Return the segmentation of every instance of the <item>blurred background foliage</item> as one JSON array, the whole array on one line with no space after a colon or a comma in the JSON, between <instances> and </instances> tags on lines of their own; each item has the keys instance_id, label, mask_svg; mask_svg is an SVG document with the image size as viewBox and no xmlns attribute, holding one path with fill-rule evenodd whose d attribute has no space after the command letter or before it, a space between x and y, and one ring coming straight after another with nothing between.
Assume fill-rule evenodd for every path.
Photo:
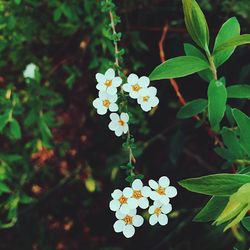
<instances>
[{"instance_id":1,"label":"blurred background foliage","mask_svg":"<svg viewBox=\"0 0 250 250\"><path fill-rule=\"evenodd\" d=\"M113 232L114 218L108 207L111 190L125 186L125 174L120 167L127 161L127 154L122 149L121 140L115 137L107 128L108 118L98 117L92 107L92 102L97 93L95 78L95 72L102 72L113 65L114 55L112 41L109 31L109 17L101 1L83 0L60 1L56 0L41 1L35 0L10 0L0 2L0 195L0 216L1 238L0 249L64 250L85 249L111 250L134 249L202 249L232 249L238 237L246 235L242 228L239 232L221 234L222 230L207 224L196 224L192 222L193 214L205 203L204 197L187 192L179 187L179 196L174 202L174 208L169 225L165 227L151 227L147 225L140 229L132 240L127 240ZM136 107L130 110L133 118L132 132L136 140L135 156L137 160L136 172L145 175L145 180L167 174L176 186L179 179L219 172L222 161L213 151L213 141L202 128L194 129L194 121L180 121L175 118L179 105L176 97L167 80L157 83L160 101L158 109L146 115ZM117 12L121 19L116 29L123 35L119 46L123 48L123 65L124 73L136 72L146 76L160 62L158 44L164 24L168 22L170 27L164 47L167 58L183 54L182 42L190 40L184 27L181 1L161 0L128 0L116 2ZM199 3L206 14L212 35L216 34L222 22L232 16L237 16L244 32L250 32L250 6L248 0L200 0ZM246 83L250 80L249 47L238 48L236 53L220 71L233 83ZM179 80L182 92L188 101L206 95L203 81L194 76ZM28 82L23 79L23 72L27 64L32 62L39 66L35 79ZM238 249L248 249L249 241L245 240L238 243ZM246 104L238 101L240 107Z\"/></svg>"}]
</instances>

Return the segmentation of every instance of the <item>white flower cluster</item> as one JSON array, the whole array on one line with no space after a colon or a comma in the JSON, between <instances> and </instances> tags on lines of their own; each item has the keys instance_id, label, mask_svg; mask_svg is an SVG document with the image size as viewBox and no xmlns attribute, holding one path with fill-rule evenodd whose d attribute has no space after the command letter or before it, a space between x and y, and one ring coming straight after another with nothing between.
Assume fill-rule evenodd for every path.
<instances>
[{"instance_id":1,"label":"white flower cluster","mask_svg":"<svg viewBox=\"0 0 250 250\"><path fill-rule=\"evenodd\" d=\"M117 88L121 86L124 91L129 93L129 96L134 99L137 99L138 104L140 104L142 109L147 112L151 110L151 108L157 106L159 102L159 100L156 96L157 91L155 87L148 87L150 82L148 77L144 76L139 78L136 74L130 74L127 79L127 83L122 85L122 79L118 76L115 76L115 72L111 67L104 74L98 73L96 75L96 79L98 83L96 87L99 91L98 97L93 102L93 106L96 108L99 115L105 115L108 111L113 112L118 112L119 108L116 102L118 98L117 92ZM127 113L120 113L122 114L115 113L111 113L110 116L111 121L109 125L109 129L115 132L116 135L119 136L128 132L128 125L129 117Z\"/></svg>"},{"instance_id":2,"label":"white flower cluster","mask_svg":"<svg viewBox=\"0 0 250 250\"><path fill-rule=\"evenodd\" d=\"M149 186L144 186L140 179L133 180L132 187L127 187L122 190L116 189L111 195L113 199L110 202L109 206L111 210L115 212L115 215L117 219L113 226L114 227L114 231L118 233L122 232L125 237L129 238L133 236L135 232L135 227L141 227L144 221L143 217L137 214L137 208L145 209L149 208L148 211L150 215L149 222L152 226L158 223L161 225L165 225L168 223L168 219L167 214L172 211L172 207L169 200L177 195L177 191L175 187L169 186L170 184L169 177L163 176L157 182L153 180L149 180ZM149 203L149 198L154 202L150 207Z\"/></svg>"}]
</instances>

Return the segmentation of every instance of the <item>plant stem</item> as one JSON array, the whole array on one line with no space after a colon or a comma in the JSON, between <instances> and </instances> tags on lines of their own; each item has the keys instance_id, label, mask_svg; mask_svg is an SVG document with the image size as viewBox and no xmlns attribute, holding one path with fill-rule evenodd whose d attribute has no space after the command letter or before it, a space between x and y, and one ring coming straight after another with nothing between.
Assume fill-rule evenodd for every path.
<instances>
[{"instance_id":1,"label":"plant stem","mask_svg":"<svg viewBox=\"0 0 250 250\"><path fill-rule=\"evenodd\" d=\"M209 51L210 50L206 51L206 54L210 65L210 69L213 75L213 78L216 80L218 80L217 71L216 66L215 66L213 57Z\"/></svg>"}]
</instances>

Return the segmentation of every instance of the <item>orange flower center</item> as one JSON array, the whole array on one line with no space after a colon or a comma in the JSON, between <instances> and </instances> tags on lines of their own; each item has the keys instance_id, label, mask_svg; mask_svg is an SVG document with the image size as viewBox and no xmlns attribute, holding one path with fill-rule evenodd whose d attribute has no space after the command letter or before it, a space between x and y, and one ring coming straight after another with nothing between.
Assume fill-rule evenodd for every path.
<instances>
[{"instance_id":1,"label":"orange flower center","mask_svg":"<svg viewBox=\"0 0 250 250\"><path fill-rule=\"evenodd\" d=\"M123 219L126 225L131 224L132 224L132 218L134 217L127 215L126 215L124 219Z\"/></svg>"},{"instance_id":2,"label":"orange flower center","mask_svg":"<svg viewBox=\"0 0 250 250\"><path fill-rule=\"evenodd\" d=\"M108 87L112 86L112 80L106 80L105 85Z\"/></svg>"},{"instance_id":3,"label":"orange flower center","mask_svg":"<svg viewBox=\"0 0 250 250\"><path fill-rule=\"evenodd\" d=\"M149 98L149 96L144 96L143 99L144 102L148 102Z\"/></svg>"},{"instance_id":4,"label":"orange flower center","mask_svg":"<svg viewBox=\"0 0 250 250\"><path fill-rule=\"evenodd\" d=\"M134 190L136 191L133 191L133 193L132 197L136 199L141 199L139 198L143 197L141 193L142 192L138 190Z\"/></svg>"},{"instance_id":5,"label":"orange flower center","mask_svg":"<svg viewBox=\"0 0 250 250\"><path fill-rule=\"evenodd\" d=\"M132 86L132 90L136 92L137 92L142 88L137 84L133 85Z\"/></svg>"},{"instance_id":6,"label":"orange flower center","mask_svg":"<svg viewBox=\"0 0 250 250\"><path fill-rule=\"evenodd\" d=\"M110 101L106 99L107 100L103 100L103 106L104 106L108 108L110 104Z\"/></svg>"},{"instance_id":7,"label":"orange flower center","mask_svg":"<svg viewBox=\"0 0 250 250\"><path fill-rule=\"evenodd\" d=\"M118 122L121 126L124 126L125 122L124 121L120 119Z\"/></svg>"},{"instance_id":8,"label":"orange flower center","mask_svg":"<svg viewBox=\"0 0 250 250\"><path fill-rule=\"evenodd\" d=\"M119 199L119 201L122 205L123 204L127 203L127 198L126 197L122 195Z\"/></svg>"},{"instance_id":9,"label":"orange flower center","mask_svg":"<svg viewBox=\"0 0 250 250\"><path fill-rule=\"evenodd\" d=\"M159 186L157 190L156 191L157 193L161 195L165 195L166 194L165 189L166 188L164 188L160 186Z\"/></svg>"},{"instance_id":10,"label":"orange flower center","mask_svg":"<svg viewBox=\"0 0 250 250\"><path fill-rule=\"evenodd\" d=\"M155 213L158 217L161 213L161 209L160 208L156 208L154 211L154 215Z\"/></svg>"}]
</instances>

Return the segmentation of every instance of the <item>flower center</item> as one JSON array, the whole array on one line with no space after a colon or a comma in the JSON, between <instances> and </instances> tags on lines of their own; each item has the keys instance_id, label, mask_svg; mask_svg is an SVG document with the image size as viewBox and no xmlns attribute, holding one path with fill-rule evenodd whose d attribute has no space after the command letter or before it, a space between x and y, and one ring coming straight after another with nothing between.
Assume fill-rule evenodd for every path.
<instances>
[{"instance_id":1,"label":"flower center","mask_svg":"<svg viewBox=\"0 0 250 250\"><path fill-rule=\"evenodd\" d=\"M123 219L126 225L131 224L132 224L132 218L134 217L127 215L126 215L124 219Z\"/></svg>"},{"instance_id":2,"label":"flower center","mask_svg":"<svg viewBox=\"0 0 250 250\"><path fill-rule=\"evenodd\" d=\"M108 87L112 86L112 80L106 80L105 85Z\"/></svg>"},{"instance_id":3,"label":"flower center","mask_svg":"<svg viewBox=\"0 0 250 250\"><path fill-rule=\"evenodd\" d=\"M127 198L126 197L122 195L119 199L119 201L122 205L123 204L127 203Z\"/></svg>"},{"instance_id":4,"label":"flower center","mask_svg":"<svg viewBox=\"0 0 250 250\"><path fill-rule=\"evenodd\" d=\"M133 194L132 197L136 199L141 199L139 198L143 197L140 190L135 190L134 192L133 190Z\"/></svg>"},{"instance_id":5,"label":"flower center","mask_svg":"<svg viewBox=\"0 0 250 250\"><path fill-rule=\"evenodd\" d=\"M125 122L124 121L120 119L118 122L121 126L124 126Z\"/></svg>"},{"instance_id":6,"label":"flower center","mask_svg":"<svg viewBox=\"0 0 250 250\"><path fill-rule=\"evenodd\" d=\"M133 86L132 84L132 90L136 92L138 92L141 88L138 84L134 84Z\"/></svg>"},{"instance_id":7,"label":"flower center","mask_svg":"<svg viewBox=\"0 0 250 250\"><path fill-rule=\"evenodd\" d=\"M164 188L160 186L159 186L157 190L156 191L157 193L161 195L165 195L166 194L165 189L166 188Z\"/></svg>"},{"instance_id":8,"label":"flower center","mask_svg":"<svg viewBox=\"0 0 250 250\"><path fill-rule=\"evenodd\" d=\"M149 98L149 96L144 96L143 99L144 102L148 102Z\"/></svg>"},{"instance_id":9,"label":"flower center","mask_svg":"<svg viewBox=\"0 0 250 250\"><path fill-rule=\"evenodd\" d=\"M107 100L103 100L103 106L104 106L108 108L110 104L110 101L106 99Z\"/></svg>"},{"instance_id":10,"label":"flower center","mask_svg":"<svg viewBox=\"0 0 250 250\"><path fill-rule=\"evenodd\" d=\"M155 213L158 217L161 213L161 210L158 206L154 211L154 215Z\"/></svg>"}]
</instances>

